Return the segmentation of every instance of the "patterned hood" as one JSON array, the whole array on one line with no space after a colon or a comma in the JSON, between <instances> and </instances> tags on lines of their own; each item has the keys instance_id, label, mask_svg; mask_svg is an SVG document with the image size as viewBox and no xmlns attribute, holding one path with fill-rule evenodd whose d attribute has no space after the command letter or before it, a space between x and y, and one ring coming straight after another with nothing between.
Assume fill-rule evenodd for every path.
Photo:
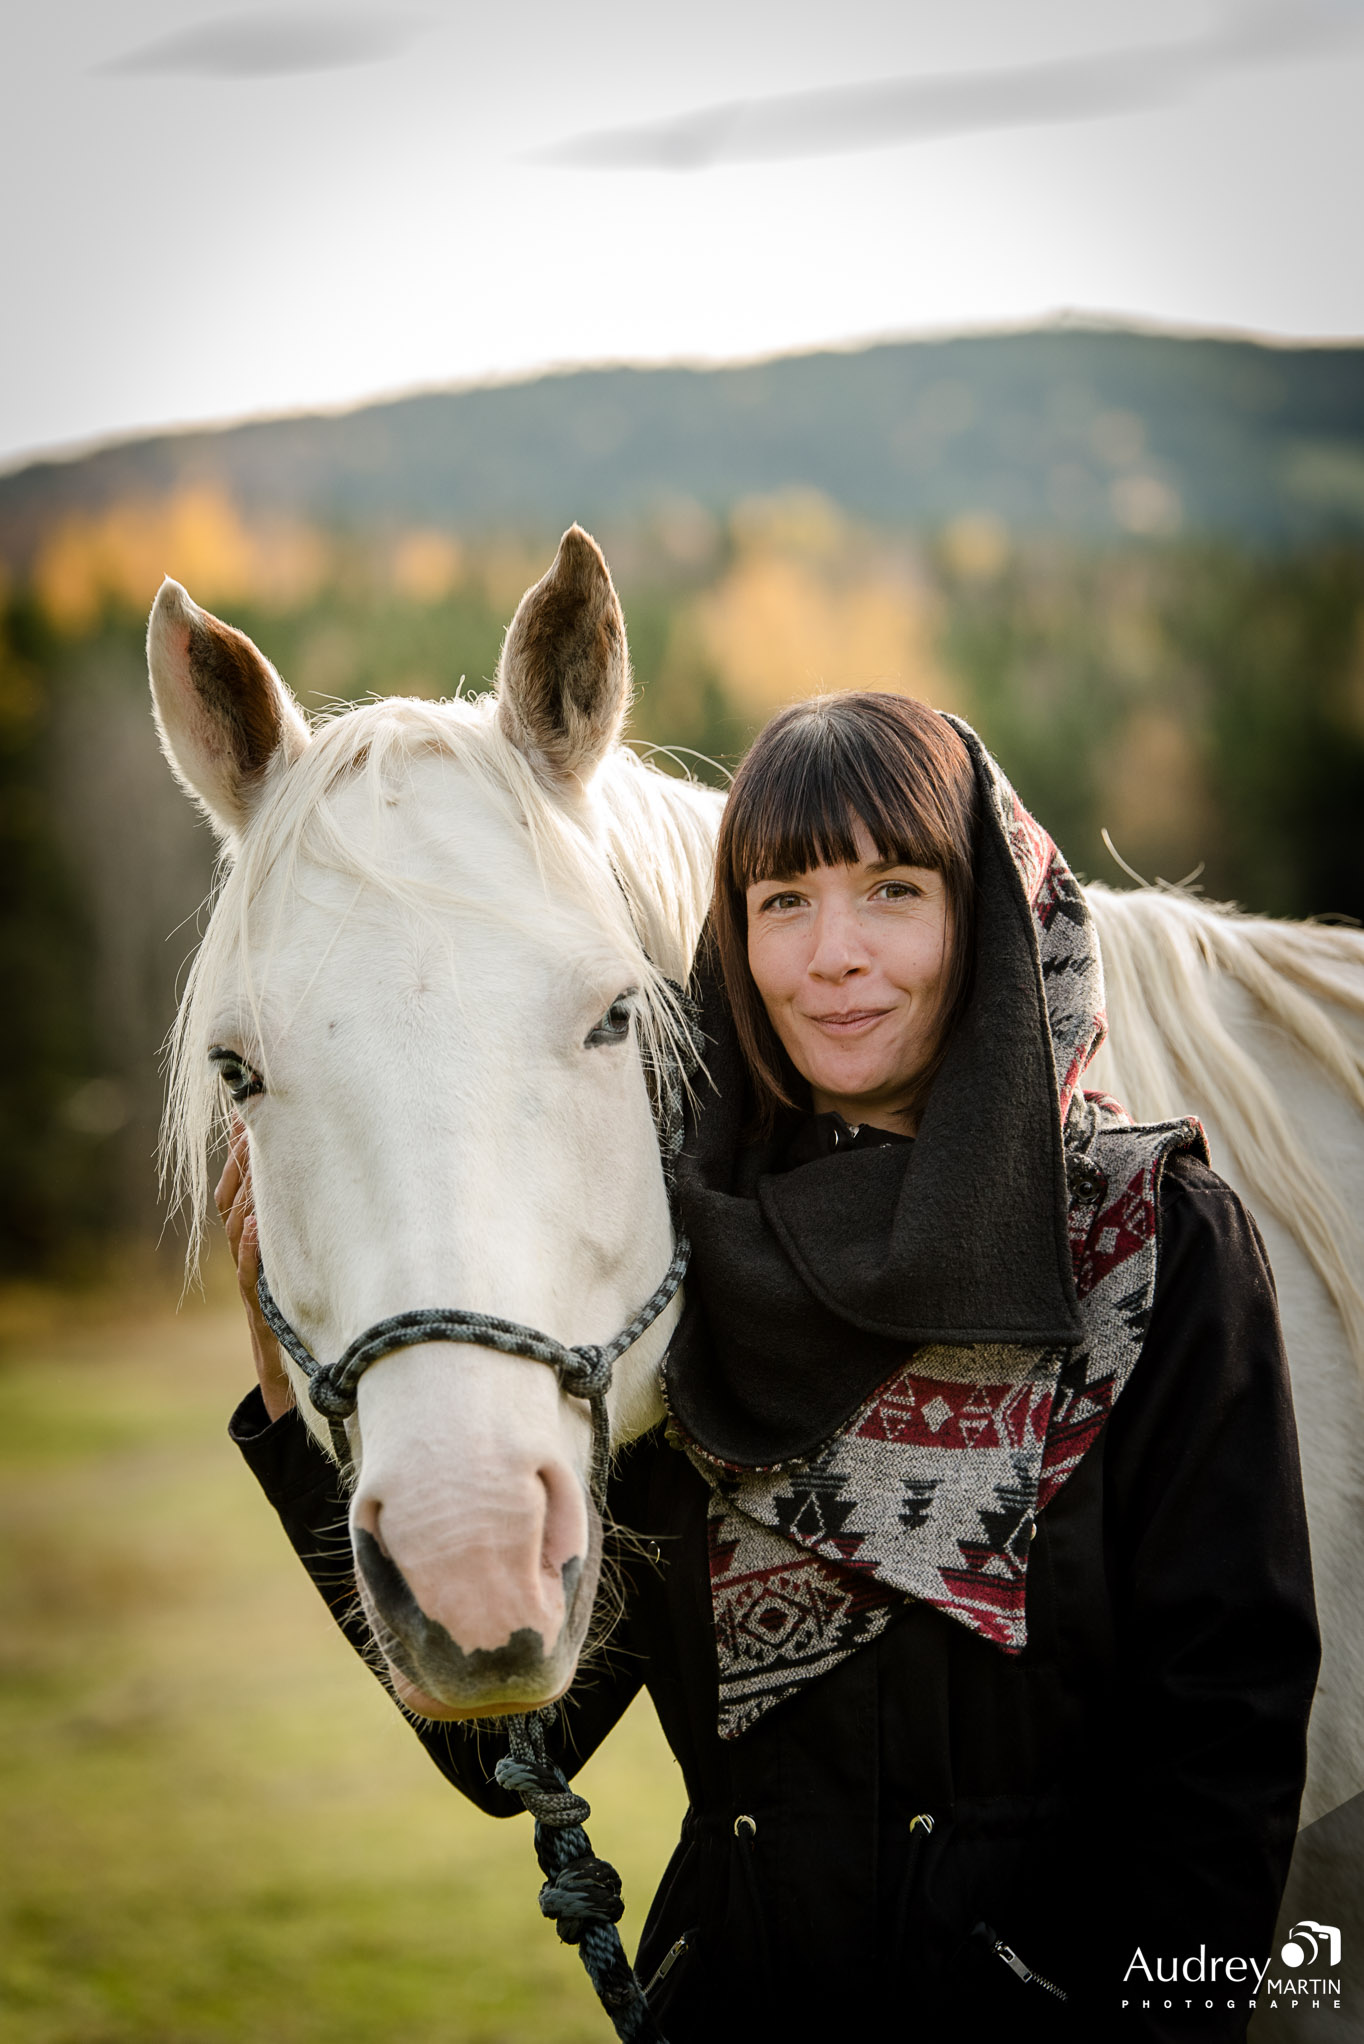
<instances>
[{"instance_id":1,"label":"patterned hood","mask_svg":"<svg viewBox=\"0 0 1364 2044\"><path fill-rule=\"evenodd\" d=\"M721 1677L720 1733L734 1737L791 1691L881 1631L907 1596L929 1601L1013 1653L1026 1643L1025 1573L1033 1517L1092 1443L1139 1354L1154 1291L1158 1184L1168 1154L1203 1144L1196 1122L1136 1130L1116 1104L1078 1090L1105 1030L1101 964L1092 921L1073 875L972 731L952 718L971 754L978 784L977 921L973 987L913 1142L839 1153L782 1171L781 1145L747 1148L740 1139L751 1105L743 1063L718 988L701 988L707 1065L714 1080L690 1126L676 1173L679 1213L695 1249L685 1317L665 1372L673 1435L711 1485L711 1577Z\"/></svg>"}]
</instances>

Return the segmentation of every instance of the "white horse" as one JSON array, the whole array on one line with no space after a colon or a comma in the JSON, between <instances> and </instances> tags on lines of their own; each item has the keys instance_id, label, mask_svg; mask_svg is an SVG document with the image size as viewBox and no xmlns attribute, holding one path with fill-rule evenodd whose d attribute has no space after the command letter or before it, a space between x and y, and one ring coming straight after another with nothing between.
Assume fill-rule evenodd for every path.
<instances>
[{"instance_id":1,"label":"white horse","mask_svg":"<svg viewBox=\"0 0 1364 2044\"><path fill-rule=\"evenodd\" d=\"M261 1237L275 1299L316 1356L328 1361L374 1321L415 1306L460 1305L531 1325L568 1344L608 1340L649 1294L670 1259L669 1219L645 1072L680 1026L666 982L685 979L705 912L720 797L647 768L618 743L629 690L624 624L596 545L574 527L509 627L494 694L472 702L379 701L310 726L262 654L167 582L151 615L148 664L167 757L223 837L228 867L177 1023L167 1141L176 1179L196 1218L206 1208L206 1148L229 1095L247 1123ZM1216 1161L1262 1219L1278 1274L1299 1419L1327 1661L1312 1726L1306 1822L1364 1788L1364 1735L1358 1711L1364 1626L1350 1582L1364 1552L1364 1406L1351 1349L1364 1361L1364 1303L1352 1230L1364 1193L1364 936L1235 916L1166 890L1124 896L1095 887L1114 1033L1095 1080L1149 1118L1192 1109L1208 1118ZM399 1696L428 1715L457 1718L523 1708L563 1693L573 1678L595 1591L601 1534L589 1492L587 1416L539 1361L435 1341L387 1355L362 1377L348 1435L356 1468L351 1524L397 1566L431 1626L413 1629L360 1567L360 1589ZM661 1416L656 1373L676 1304L620 1362L609 1408L613 1446L637 1436ZM326 1448L329 1434L296 1380L300 1408ZM430 1631L458 1644L457 1656L425 1650Z\"/></svg>"},{"instance_id":2,"label":"white horse","mask_svg":"<svg viewBox=\"0 0 1364 2044\"><path fill-rule=\"evenodd\" d=\"M149 659L157 717L170 762L221 833L230 862L176 1024L168 1137L193 1213L204 1212L206 1141L229 1100L246 1121L263 1257L276 1301L317 1358L334 1360L361 1329L412 1307L457 1306L529 1325L568 1345L609 1341L654 1290L672 1255L670 1220L645 1070L682 1026L666 982L686 978L706 899L716 797L650 770L616 742L629 695L626 643L615 594L596 546L576 529L519 610L502 653L497 694L472 702L379 701L310 728L274 671L246 638L209 617L168 581L151 613ZM416 1598L418 1617L392 1607L383 1570L357 1571L361 1594L401 1698L430 1717L481 1716L547 1702L571 1683L595 1596L602 1532L590 1494L587 1411L539 1361L442 1341L391 1353L364 1374L350 1431L353 1536L368 1534ZM677 1304L617 1367L609 1412L613 1440L628 1440L662 1416L656 1374ZM300 1409L330 1452L330 1438L294 1369Z\"/></svg>"}]
</instances>

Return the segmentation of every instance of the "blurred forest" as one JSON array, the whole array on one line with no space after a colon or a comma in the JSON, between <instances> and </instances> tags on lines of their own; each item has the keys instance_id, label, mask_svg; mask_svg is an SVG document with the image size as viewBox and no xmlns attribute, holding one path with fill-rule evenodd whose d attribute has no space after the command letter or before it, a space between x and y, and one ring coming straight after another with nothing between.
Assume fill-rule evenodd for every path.
<instances>
[{"instance_id":1,"label":"blurred forest","mask_svg":"<svg viewBox=\"0 0 1364 2044\"><path fill-rule=\"evenodd\" d=\"M0 1080L4 1270L9 1276L90 1277L161 1231L154 1170L161 1045L212 877L215 847L159 758L148 711L142 631L162 573L254 636L310 711L325 713L373 692L438 696L487 685L509 615L574 514L597 530L623 596L637 680L632 740L679 750L660 763L719 780L773 709L815 689L900 688L971 718L1083 876L1122 882L1101 831L1139 874L1178 881L1194 871L1209 896L1279 915L1364 913L1364 350L1275 350L1138 336L1053 334L945 344L977 356L881 349L728 372L596 372L500 391L417 399L336 420L289 421L144 443L0 480L0 827L4 834ZM683 378L696 433L671 448L631 436L629 405L658 417L667 378ZM879 454L853 475L847 449L871 418ZM474 486L495 471L499 415L515 490ZM699 449L715 444L719 484L702 487Z\"/></svg>"}]
</instances>

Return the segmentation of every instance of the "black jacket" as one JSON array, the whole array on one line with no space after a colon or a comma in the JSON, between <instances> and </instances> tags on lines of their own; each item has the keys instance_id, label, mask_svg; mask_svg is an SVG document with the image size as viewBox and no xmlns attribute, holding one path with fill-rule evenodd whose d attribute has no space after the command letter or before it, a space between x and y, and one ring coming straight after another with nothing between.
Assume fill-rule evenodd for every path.
<instances>
[{"instance_id":1,"label":"black jacket","mask_svg":"<svg viewBox=\"0 0 1364 2044\"><path fill-rule=\"evenodd\" d=\"M1242 2037L1248 1989L1223 1982L1152 1988L1131 1960L1266 1958L1296 1829L1318 1645L1292 1405L1269 1270L1257 1230L1232 1190L1188 1156L1171 1162L1163 1186L1157 1296L1142 1356L1097 1445L1039 1517L1027 1578L1028 1646L1014 1658L934 1609L910 1602L881 1636L728 1744L716 1736L716 1671L705 1540L706 1485L659 1431L625 1452L611 1481L610 1512L644 1540L621 1553L626 1617L565 1704L556 1755L571 1775L646 1685L684 1775L691 1808L642 1935L637 1971L646 1983L679 1937L687 1948L651 1998L670 2041L857 2036L872 2021L907 2039ZM362 1648L337 1475L292 1413L270 1427L256 1392L233 1419L235 1437L342 1629ZM491 1778L505 1743L492 1731L428 1725L416 1733L446 1778L492 1815L520 1808ZM996 1941L1068 1995L1064 2003L1008 1966Z\"/></svg>"}]
</instances>

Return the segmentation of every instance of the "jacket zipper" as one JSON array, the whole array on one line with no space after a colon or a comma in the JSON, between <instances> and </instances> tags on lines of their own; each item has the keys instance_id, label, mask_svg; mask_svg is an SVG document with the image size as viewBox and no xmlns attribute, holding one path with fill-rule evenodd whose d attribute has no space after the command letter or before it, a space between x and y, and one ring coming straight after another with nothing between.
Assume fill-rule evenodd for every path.
<instances>
[{"instance_id":1,"label":"jacket zipper","mask_svg":"<svg viewBox=\"0 0 1364 2044\"><path fill-rule=\"evenodd\" d=\"M668 1950L644 1990L646 2001L666 1977L689 1943L692 1933L688 1931L683 1933Z\"/></svg>"},{"instance_id":2,"label":"jacket zipper","mask_svg":"<svg viewBox=\"0 0 1364 2044\"><path fill-rule=\"evenodd\" d=\"M1068 1994L1056 1984L1029 1967L1004 1940L995 1937L990 1948L1015 1974L1024 1983L1034 1982L1063 2002L1068 2000Z\"/></svg>"}]
</instances>

